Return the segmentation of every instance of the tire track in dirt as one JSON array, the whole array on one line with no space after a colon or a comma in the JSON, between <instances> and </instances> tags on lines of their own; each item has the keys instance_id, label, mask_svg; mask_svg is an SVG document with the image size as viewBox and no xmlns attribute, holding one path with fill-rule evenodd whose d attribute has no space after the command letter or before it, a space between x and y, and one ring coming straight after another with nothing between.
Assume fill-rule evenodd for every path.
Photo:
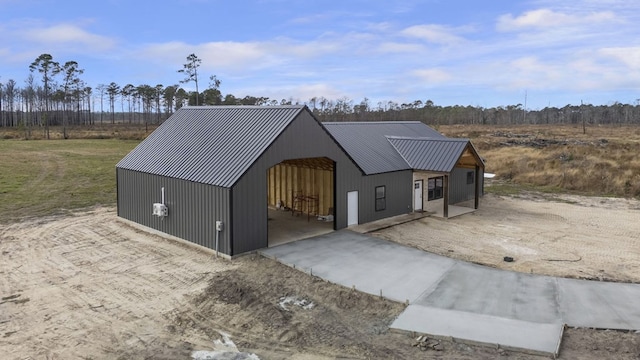
<instances>
[{"instance_id":1,"label":"tire track in dirt","mask_svg":"<svg viewBox=\"0 0 640 360\"><path fill-rule=\"evenodd\" d=\"M0 351L10 358L41 357L76 358L97 355L104 357L111 353L134 355L141 352L148 353L155 346L170 354L188 355L193 345L210 346L209 339L183 339L174 337L161 325L168 322L163 314L184 305L186 301L185 295L201 292L215 271L234 269L234 265L222 260L216 260L207 253L135 230L117 221L112 209L98 209L92 212L69 217L54 217L37 220L29 220L0 227L0 252L3 258L0 268L0 297L19 295L18 299L26 299L23 303L7 302L0 304Z\"/></svg>"},{"instance_id":2,"label":"tire track in dirt","mask_svg":"<svg viewBox=\"0 0 640 360\"><path fill-rule=\"evenodd\" d=\"M70 216L33 219L0 226L0 351L6 359L43 358L101 358L118 359L141 358L168 359L188 358L191 351L212 349L212 341L220 337L219 331L227 332L242 350L258 353L262 359L285 359L302 353L299 358L312 359L337 358L429 358L437 355L411 346L411 339L406 336L387 332L388 324L401 310L401 305L324 282L266 259L246 257L232 261L215 260L209 253L134 229L117 221L113 209L97 208ZM603 209L567 204L496 198L487 195L476 214L448 220L427 218L383 231L381 235L449 256L515 270L576 277L593 276L638 279L640 272L638 209L612 207ZM445 343L442 359L489 359L502 356L494 350ZM302 296L317 304L313 310L292 309L286 312L277 306L281 296ZM606 343L590 332L589 338L571 345L576 358L588 358L592 344L605 348ZM540 260L546 256L578 252L585 259L578 262L552 262ZM507 250L520 252L515 263L505 263L501 259ZM625 358L619 351L606 353ZM522 360L536 357L518 356Z\"/></svg>"}]
</instances>

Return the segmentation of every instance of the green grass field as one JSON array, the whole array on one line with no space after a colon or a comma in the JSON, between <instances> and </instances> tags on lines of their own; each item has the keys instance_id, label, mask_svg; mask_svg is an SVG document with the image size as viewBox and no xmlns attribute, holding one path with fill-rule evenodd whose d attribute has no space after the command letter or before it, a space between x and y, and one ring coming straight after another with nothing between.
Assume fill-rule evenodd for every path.
<instances>
[{"instance_id":1,"label":"green grass field","mask_svg":"<svg viewBox=\"0 0 640 360\"><path fill-rule=\"evenodd\" d=\"M0 140L0 218L0 222L8 222L28 216L38 216L64 213L74 209L98 205L116 205L115 164L138 144L138 140L125 140L101 139L99 140Z\"/></svg>"}]
</instances>

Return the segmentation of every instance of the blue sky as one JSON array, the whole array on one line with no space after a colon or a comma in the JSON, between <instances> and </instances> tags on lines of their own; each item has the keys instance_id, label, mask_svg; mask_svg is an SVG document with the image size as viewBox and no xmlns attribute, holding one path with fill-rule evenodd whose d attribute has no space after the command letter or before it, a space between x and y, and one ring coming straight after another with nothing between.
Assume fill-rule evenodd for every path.
<instances>
[{"instance_id":1,"label":"blue sky","mask_svg":"<svg viewBox=\"0 0 640 360\"><path fill-rule=\"evenodd\" d=\"M397 1L357 0L296 1L292 0L175 0L171 1L125 0L78 1L74 0L0 0L0 83L13 78L21 87L29 74L28 65L42 53L50 53L57 62L76 61L86 71L81 77L91 86L115 82L120 85L170 85L179 83L183 76L177 72L193 52L203 61L200 70L201 91L210 75L217 75L223 94L263 96L307 101L313 96L334 99L346 97L358 103L366 96L374 107L380 101L410 102L430 99L437 105L467 105L487 107L523 104L526 98L529 109L585 103L595 104L634 103L640 98L640 2L636 0L547 0L511 1L401 0ZM183 84L186 89L193 89L193 84Z\"/></svg>"}]
</instances>

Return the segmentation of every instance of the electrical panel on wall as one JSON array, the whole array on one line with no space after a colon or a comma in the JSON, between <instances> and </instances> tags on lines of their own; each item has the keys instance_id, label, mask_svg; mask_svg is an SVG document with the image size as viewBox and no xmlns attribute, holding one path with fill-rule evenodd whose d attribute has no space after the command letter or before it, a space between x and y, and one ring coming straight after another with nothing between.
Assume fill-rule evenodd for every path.
<instances>
[{"instance_id":1,"label":"electrical panel on wall","mask_svg":"<svg viewBox=\"0 0 640 360\"><path fill-rule=\"evenodd\" d=\"M161 203L154 203L153 206L153 215L156 216L160 217L164 217L168 216L168 209L166 205Z\"/></svg>"}]
</instances>

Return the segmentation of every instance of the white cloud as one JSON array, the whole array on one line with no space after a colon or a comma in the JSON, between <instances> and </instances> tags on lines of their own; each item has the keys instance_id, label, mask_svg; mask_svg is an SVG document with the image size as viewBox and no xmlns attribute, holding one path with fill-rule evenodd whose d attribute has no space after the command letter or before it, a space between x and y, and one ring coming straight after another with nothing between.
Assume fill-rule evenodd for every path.
<instances>
[{"instance_id":1,"label":"white cloud","mask_svg":"<svg viewBox=\"0 0 640 360\"><path fill-rule=\"evenodd\" d=\"M377 23L371 23L367 24L366 29L370 31L377 32L387 32L393 29L393 25L391 23L387 22L379 22Z\"/></svg>"},{"instance_id":2,"label":"white cloud","mask_svg":"<svg viewBox=\"0 0 640 360\"><path fill-rule=\"evenodd\" d=\"M524 30L532 28L546 29L558 27L567 27L577 25L592 25L599 23L617 21L616 15L610 11L605 11L582 14L569 14L544 8L528 11L519 16L515 16L512 14L503 15L498 18L497 25L497 29L504 32Z\"/></svg>"},{"instance_id":3,"label":"white cloud","mask_svg":"<svg viewBox=\"0 0 640 360\"><path fill-rule=\"evenodd\" d=\"M334 87L328 84L324 83L316 83L314 84L303 84L293 87L290 94L295 94L295 97L301 99L299 100L305 101L311 98L319 96L319 95L329 99L336 99L345 96L345 94Z\"/></svg>"},{"instance_id":4,"label":"white cloud","mask_svg":"<svg viewBox=\"0 0 640 360\"><path fill-rule=\"evenodd\" d=\"M449 73L443 69L435 68L429 69L423 69L415 70L411 73L417 77L421 80L431 85L442 84L449 81L454 77Z\"/></svg>"},{"instance_id":5,"label":"white cloud","mask_svg":"<svg viewBox=\"0 0 640 360\"><path fill-rule=\"evenodd\" d=\"M294 24L303 25L316 24L320 22L327 22L331 20L335 15L334 13L313 13L315 14L310 14L303 16L297 17L290 20L290 23Z\"/></svg>"},{"instance_id":6,"label":"white cloud","mask_svg":"<svg viewBox=\"0 0 640 360\"><path fill-rule=\"evenodd\" d=\"M333 39L309 41L305 42L295 41L285 38L280 38L269 42L264 43L265 48L269 51L299 58L310 58L338 52L343 48L341 41L334 41Z\"/></svg>"},{"instance_id":7,"label":"white cloud","mask_svg":"<svg viewBox=\"0 0 640 360\"><path fill-rule=\"evenodd\" d=\"M104 36L93 34L73 24L62 23L50 26L31 28L20 32L20 37L27 42L50 46L62 46L76 50L93 51L105 51L115 47L116 41L110 38Z\"/></svg>"},{"instance_id":8,"label":"white cloud","mask_svg":"<svg viewBox=\"0 0 640 360\"><path fill-rule=\"evenodd\" d=\"M419 44L404 43L390 42L386 42L379 45L378 51L384 53L393 53L391 54L400 53L407 53L412 54L419 53L425 50L424 46Z\"/></svg>"},{"instance_id":9,"label":"white cloud","mask_svg":"<svg viewBox=\"0 0 640 360\"><path fill-rule=\"evenodd\" d=\"M202 68L224 69L242 69L248 66L255 67L265 67L272 63L277 61L275 54L268 51L268 47L264 43L252 42L240 42L226 41L224 42L211 42L197 45L193 45L182 42L172 42L153 44L147 45L136 51L136 56L150 61L177 64L183 64L187 56L192 53L196 54L202 61Z\"/></svg>"},{"instance_id":10,"label":"white cloud","mask_svg":"<svg viewBox=\"0 0 640 360\"><path fill-rule=\"evenodd\" d=\"M567 93L580 93L598 91L613 91L621 89L637 88L640 83L640 71L614 65L610 56L600 52L582 51L565 58L553 58L533 56L523 56L508 60L476 64L466 68L455 69L457 84L485 84L497 90L507 92L516 92L530 90L542 92L555 91ZM617 49L614 53L621 51Z\"/></svg>"},{"instance_id":11,"label":"white cloud","mask_svg":"<svg viewBox=\"0 0 640 360\"><path fill-rule=\"evenodd\" d=\"M547 87L553 84L562 84L563 71L559 71L557 64L548 62L544 62L538 58L533 56L528 56L515 59L505 64L501 71L509 75L505 82L508 87L514 89L539 89Z\"/></svg>"},{"instance_id":12,"label":"white cloud","mask_svg":"<svg viewBox=\"0 0 640 360\"><path fill-rule=\"evenodd\" d=\"M237 87L229 90L237 96L242 97L248 95L256 95L265 96L272 100L279 101L283 99L287 100L292 99L295 101L305 102L314 97L318 98L323 97L327 99L337 99L346 95L345 93L326 83L307 83L292 85L274 83L268 87L261 86L245 87Z\"/></svg>"},{"instance_id":13,"label":"white cloud","mask_svg":"<svg viewBox=\"0 0 640 360\"><path fill-rule=\"evenodd\" d=\"M429 42L439 44L456 44L466 41L463 37L456 35L457 30L446 26L431 24L427 25L418 25L409 27L401 31L401 34L405 36L412 37L428 41Z\"/></svg>"},{"instance_id":14,"label":"white cloud","mask_svg":"<svg viewBox=\"0 0 640 360\"><path fill-rule=\"evenodd\" d=\"M603 55L614 59L624 64L631 70L636 71L640 70L640 47L612 47L610 48L606 48L600 49L599 53Z\"/></svg>"},{"instance_id":15,"label":"white cloud","mask_svg":"<svg viewBox=\"0 0 640 360\"><path fill-rule=\"evenodd\" d=\"M197 55L202 61L201 68L217 72L224 70L231 72L248 74L255 71L263 71L271 68L279 72L283 66L287 66L292 72L296 72L296 66L315 62L319 60L339 56L346 47L355 52L357 47L345 45L350 42L357 43L358 34L351 34L340 39L326 38L304 42L282 37L264 41L239 42L235 41L210 42L199 44L190 44L183 42L172 42L149 44L134 51L134 57L148 61L178 67L184 63L187 55L193 53Z\"/></svg>"}]
</instances>

